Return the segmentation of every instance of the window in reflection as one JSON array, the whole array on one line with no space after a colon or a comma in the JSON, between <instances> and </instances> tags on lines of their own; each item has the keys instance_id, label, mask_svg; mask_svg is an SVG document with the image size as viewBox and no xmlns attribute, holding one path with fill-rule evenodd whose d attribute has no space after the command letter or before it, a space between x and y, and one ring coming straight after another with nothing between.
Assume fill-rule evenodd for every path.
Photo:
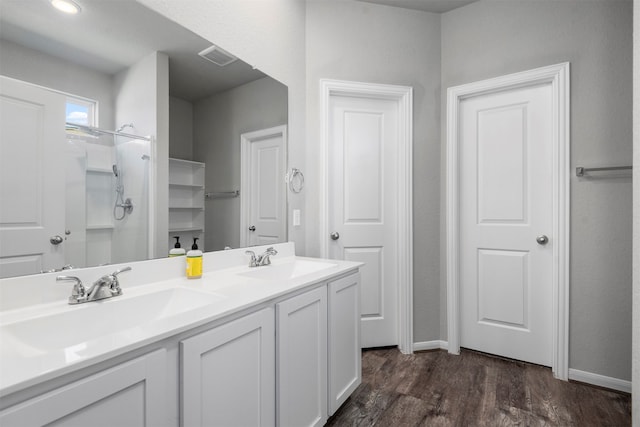
<instances>
[{"instance_id":1,"label":"window in reflection","mask_svg":"<svg viewBox=\"0 0 640 427\"><path fill-rule=\"evenodd\" d=\"M81 98L71 96L67 96L66 107L66 122L82 125L91 126L97 126L94 119L95 115L96 103L97 102Z\"/></svg>"}]
</instances>

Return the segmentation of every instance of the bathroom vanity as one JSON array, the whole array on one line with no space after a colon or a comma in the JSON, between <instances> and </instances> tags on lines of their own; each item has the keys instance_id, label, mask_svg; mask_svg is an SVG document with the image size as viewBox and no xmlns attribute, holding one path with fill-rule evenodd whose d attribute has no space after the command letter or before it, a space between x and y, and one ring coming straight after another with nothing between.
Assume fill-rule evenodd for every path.
<instances>
[{"instance_id":1,"label":"bathroom vanity","mask_svg":"<svg viewBox=\"0 0 640 427\"><path fill-rule=\"evenodd\" d=\"M56 282L54 274L0 280L0 425L55 425L226 426L322 426L361 382L359 323L359 263L296 257L293 243L274 245L278 252L269 266L250 268L243 249L205 254L203 279L191 280L184 278L184 259L177 258L130 263L132 270L119 276L123 296L73 306L66 303L72 286ZM86 284L123 265L77 270L77 274Z\"/></svg>"}]
</instances>

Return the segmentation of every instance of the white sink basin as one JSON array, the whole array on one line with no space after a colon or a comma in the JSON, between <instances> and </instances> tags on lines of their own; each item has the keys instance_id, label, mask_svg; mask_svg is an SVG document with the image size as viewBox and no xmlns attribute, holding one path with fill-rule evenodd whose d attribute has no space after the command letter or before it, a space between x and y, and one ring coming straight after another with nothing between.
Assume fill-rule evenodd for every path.
<instances>
[{"instance_id":1,"label":"white sink basin","mask_svg":"<svg viewBox=\"0 0 640 427\"><path fill-rule=\"evenodd\" d=\"M216 295L183 288L172 288L132 297L117 297L96 302L91 302L69 307L64 311L7 324L0 326L0 337L4 337L30 347L34 350L52 350L65 348L139 327L220 301L222 297Z\"/></svg>"},{"instance_id":2,"label":"white sink basin","mask_svg":"<svg viewBox=\"0 0 640 427\"><path fill-rule=\"evenodd\" d=\"M274 264L252 268L248 271L237 274L242 276L271 281L280 280L288 280L303 276L323 270L336 267L337 264L319 261L302 260L296 259L295 261L279 264Z\"/></svg>"}]
</instances>

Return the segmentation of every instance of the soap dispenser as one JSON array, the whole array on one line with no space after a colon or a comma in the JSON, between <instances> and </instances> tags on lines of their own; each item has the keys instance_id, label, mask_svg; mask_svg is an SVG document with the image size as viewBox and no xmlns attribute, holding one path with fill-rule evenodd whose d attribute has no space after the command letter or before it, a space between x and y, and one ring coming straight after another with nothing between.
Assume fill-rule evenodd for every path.
<instances>
[{"instance_id":1,"label":"soap dispenser","mask_svg":"<svg viewBox=\"0 0 640 427\"><path fill-rule=\"evenodd\" d=\"M202 264L203 256L202 251L198 250L197 242L198 238L196 237L190 251L186 253L187 259L186 274L188 279L202 278Z\"/></svg>"},{"instance_id":2,"label":"soap dispenser","mask_svg":"<svg viewBox=\"0 0 640 427\"><path fill-rule=\"evenodd\" d=\"M169 253L169 257L171 257L184 256L186 253L185 249L180 247L182 246L181 245L179 241L179 236L173 236L176 240L173 250L172 248Z\"/></svg>"}]
</instances>

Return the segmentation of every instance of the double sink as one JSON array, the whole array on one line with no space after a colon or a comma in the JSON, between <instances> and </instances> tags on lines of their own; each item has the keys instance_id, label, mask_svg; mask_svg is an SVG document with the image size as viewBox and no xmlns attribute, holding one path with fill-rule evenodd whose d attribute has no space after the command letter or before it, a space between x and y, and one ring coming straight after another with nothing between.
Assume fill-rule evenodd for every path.
<instances>
[{"instance_id":1,"label":"double sink","mask_svg":"<svg viewBox=\"0 0 640 427\"><path fill-rule=\"evenodd\" d=\"M47 310L29 317L0 324L0 342L11 345L12 351L26 357L53 351L77 348L81 350L86 343L101 340L114 340L118 336L133 339L137 334L141 337L148 337L158 325L174 323L179 318L186 319L204 311L211 312L217 304L224 302L228 297L224 292L183 284L166 286L147 285L144 290L137 289L129 291L123 286L123 295L115 298L73 306L60 307L52 312ZM333 263L292 257L284 262L261 267L234 269L232 273L240 283L248 281L253 283L286 282L338 266Z\"/></svg>"}]
</instances>

